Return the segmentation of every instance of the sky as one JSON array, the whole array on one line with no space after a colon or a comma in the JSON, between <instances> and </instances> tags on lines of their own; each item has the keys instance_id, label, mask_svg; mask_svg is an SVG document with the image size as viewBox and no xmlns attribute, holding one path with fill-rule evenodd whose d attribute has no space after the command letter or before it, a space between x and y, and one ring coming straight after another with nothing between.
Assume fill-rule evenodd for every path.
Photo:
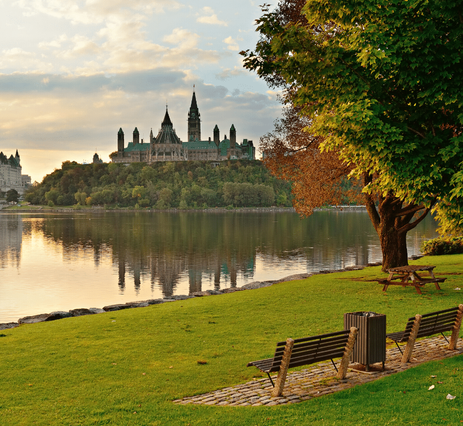
<instances>
[{"instance_id":1,"label":"sky","mask_svg":"<svg viewBox=\"0 0 463 426\"><path fill-rule=\"evenodd\" d=\"M261 16L260 1L240 0L229 2L201 0L0 0L0 150L9 157L18 150L21 157L22 173L30 175L34 183L61 166L62 161L91 162L95 151L105 163L109 161L109 154L117 150L117 133L120 127L124 130L126 143L132 139L132 132L136 126L142 139L149 140L150 129L157 135L167 107L176 132L182 141L187 141L187 115L194 87L202 122L202 140L212 136L214 125L218 125L221 137L228 135L231 124L235 125L238 140L251 139L257 147L260 136L272 130L274 120L279 117L281 109L274 92L253 73L243 69L240 51L254 48L259 35L255 32L255 20Z\"/></svg>"}]
</instances>

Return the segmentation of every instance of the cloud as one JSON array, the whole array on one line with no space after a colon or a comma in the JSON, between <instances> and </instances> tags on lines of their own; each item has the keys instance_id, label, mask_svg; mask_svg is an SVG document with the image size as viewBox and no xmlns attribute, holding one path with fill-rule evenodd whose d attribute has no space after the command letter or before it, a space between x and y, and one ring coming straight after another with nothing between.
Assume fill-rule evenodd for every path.
<instances>
[{"instance_id":1,"label":"cloud","mask_svg":"<svg viewBox=\"0 0 463 426\"><path fill-rule=\"evenodd\" d=\"M220 73L216 74L216 78L221 79L219 80L224 80L239 76L248 74L248 72L244 70L240 67L235 67L232 69L228 68L221 71Z\"/></svg>"},{"instance_id":2,"label":"cloud","mask_svg":"<svg viewBox=\"0 0 463 426\"><path fill-rule=\"evenodd\" d=\"M134 12L138 12L140 16L147 15L154 13L161 13L168 9L177 9L181 7L180 3L174 0L132 0L129 2L126 0L85 0L45 0L17 0L16 4L20 6L26 16L30 16L42 14L61 19L65 19L74 24L90 24L101 23L114 16L124 16L126 17Z\"/></svg>"},{"instance_id":3,"label":"cloud","mask_svg":"<svg viewBox=\"0 0 463 426\"><path fill-rule=\"evenodd\" d=\"M84 56L97 55L102 52L102 48L95 43L87 37L79 35L75 35L71 40L72 46L68 51L62 52L62 57L67 58L72 58Z\"/></svg>"},{"instance_id":4,"label":"cloud","mask_svg":"<svg viewBox=\"0 0 463 426\"><path fill-rule=\"evenodd\" d=\"M185 49L189 49L194 48L197 46L200 36L188 30L180 28L175 28L171 34L164 37L163 40L171 44L177 44L180 48Z\"/></svg>"},{"instance_id":5,"label":"cloud","mask_svg":"<svg viewBox=\"0 0 463 426\"><path fill-rule=\"evenodd\" d=\"M38 92L69 91L77 93L94 93L103 90L119 90L130 93L136 93L162 90L166 88L170 89L177 85L181 85L187 74L180 71L175 71L165 68L159 68L150 70L110 75L99 74L88 76L72 76L49 74L26 74L22 73L8 74L0 74L0 93L19 93Z\"/></svg>"},{"instance_id":6,"label":"cloud","mask_svg":"<svg viewBox=\"0 0 463 426\"><path fill-rule=\"evenodd\" d=\"M228 49L234 51L239 51L239 47L236 41L230 36L223 40L228 46Z\"/></svg>"},{"instance_id":7,"label":"cloud","mask_svg":"<svg viewBox=\"0 0 463 426\"><path fill-rule=\"evenodd\" d=\"M224 21L219 20L219 19L217 15L213 10L213 9L209 7L205 7L201 10L204 15L197 18L197 22L206 24L224 26L228 26L228 23Z\"/></svg>"}]
</instances>

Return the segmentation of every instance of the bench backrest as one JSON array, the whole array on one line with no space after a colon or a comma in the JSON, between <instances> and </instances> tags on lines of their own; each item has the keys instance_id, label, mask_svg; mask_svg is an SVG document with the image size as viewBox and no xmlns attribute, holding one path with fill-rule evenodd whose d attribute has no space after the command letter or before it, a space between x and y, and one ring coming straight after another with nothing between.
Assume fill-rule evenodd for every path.
<instances>
[{"instance_id":1,"label":"bench backrest","mask_svg":"<svg viewBox=\"0 0 463 426\"><path fill-rule=\"evenodd\" d=\"M315 336L305 338L295 339L290 361L289 368L305 365L336 358L342 357L346 346L350 331L346 330L337 332ZM269 372L279 371L286 343L285 341L278 342L271 368Z\"/></svg>"},{"instance_id":2,"label":"bench backrest","mask_svg":"<svg viewBox=\"0 0 463 426\"><path fill-rule=\"evenodd\" d=\"M428 336L446 331L451 331L455 325L458 312L458 307L448 309L434 312L422 315L422 317L418 333L417 338ZM407 342L415 320L414 316L408 319L402 340Z\"/></svg>"}]
</instances>

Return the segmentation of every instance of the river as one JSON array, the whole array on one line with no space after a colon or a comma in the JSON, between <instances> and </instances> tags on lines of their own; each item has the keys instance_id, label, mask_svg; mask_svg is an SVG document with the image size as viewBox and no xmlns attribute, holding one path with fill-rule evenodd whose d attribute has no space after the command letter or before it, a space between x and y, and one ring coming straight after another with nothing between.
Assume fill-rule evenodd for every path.
<instances>
[{"instance_id":1,"label":"river","mask_svg":"<svg viewBox=\"0 0 463 426\"><path fill-rule=\"evenodd\" d=\"M16 321L23 316L77 308L102 307L110 304L131 302L209 290L240 286L255 281L274 280L298 273L307 273L337 269L380 261L381 253L378 238L365 211L330 210L315 212L311 217L303 219L291 212L250 212L184 213L135 212L9 213L4 211L0 215L0 322ZM409 255L418 254L422 240L436 237L436 223L429 217L407 236Z\"/></svg>"}]
</instances>

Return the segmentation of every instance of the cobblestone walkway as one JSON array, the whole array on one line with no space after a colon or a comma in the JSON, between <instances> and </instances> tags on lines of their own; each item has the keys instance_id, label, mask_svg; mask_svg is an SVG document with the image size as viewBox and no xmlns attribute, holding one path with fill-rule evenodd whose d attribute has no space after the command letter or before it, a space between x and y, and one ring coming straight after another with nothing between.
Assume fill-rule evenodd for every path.
<instances>
[{"instance_id":1,"label":"cobblestone walkway","mask_svg":"<svg viewBox=\"0 0 463 426\"><path fill-rule=\"evenodd\" d=\"M361 366L351 365L345 380L338 380L334 377L336 373L330 361L317 364L308 369L288 373L284 390L283 396L277 398L271 397L272 386L268 378L255 380L244 384L229 387L206 394L189 397L173 401L178 404L199 404L221 406L272 406L296 403L349 388L361 384L376 380L391 374L406 370L427 361L444 359L463 353L463 348L453 351L447 349L448 343L440 336L416 342L411 362L407 364L401 364L401 354L396 347L387 350L386 357L385 370L381 371L381 363L371 365L370 372L362 371ZM271 379L276 380L276 375Z\"/></svg>"}]
</instances>

